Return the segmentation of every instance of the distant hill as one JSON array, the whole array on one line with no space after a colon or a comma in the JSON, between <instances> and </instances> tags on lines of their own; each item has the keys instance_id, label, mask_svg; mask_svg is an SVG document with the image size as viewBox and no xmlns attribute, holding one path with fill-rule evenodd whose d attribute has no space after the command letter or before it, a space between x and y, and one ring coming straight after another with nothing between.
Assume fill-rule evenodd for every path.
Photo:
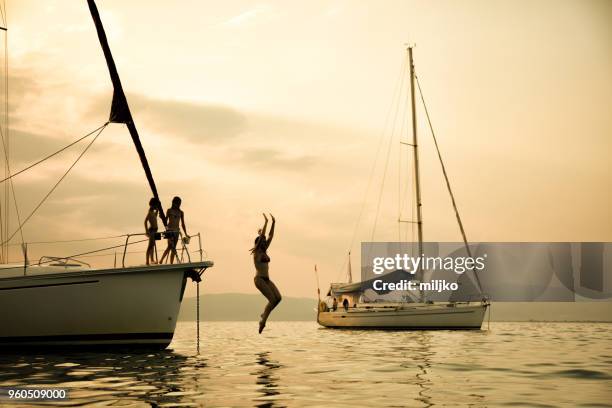
<instances>
[{"instance_id":1,"label":"distant hill","mask_svg":"<svg viewBox=\"0 0 612 408\"><path fill-rule=\"evenodd\" d=\"M612 302L494 302L492 306L491 321L554 321L561 322L565 321L570 322L612 322Z\"/></svg>"},{"instance_id":2,"label":"distant hill","mask_svg":"<svg viewBox=\"0 0 612 408\"><path fill-rule=\"evenodd\" d=\"M229 293L227 294L208 294L200 296L200 315L202 321L258 321L267 301L261 294L243 294ZM284 297L281 302L271 315L270 320L283 321L305 321L316 320L317 299ZM184 298L179 315L179 320L196 320L196 297Z\"/></svg>"},{"instance_id":3,"label":"distant hill","mask_svg":"<svg viewBox=\"0 0 612 408\"><path fill-rule=\"evenodd\" d=\"M499 302L492 305L491 321L589 321L612 322L612 302ZM263 296L258 294L244 294L230 293L228 294L210 294L202 295L200 301L201 321L258 321L267 301ZM316 321L316 299L305 298L284 297L269 319L279 321ZM195 320L196 314L196 301L194 297L184 298L178 320Z\"/></svg>"}]
</instances>

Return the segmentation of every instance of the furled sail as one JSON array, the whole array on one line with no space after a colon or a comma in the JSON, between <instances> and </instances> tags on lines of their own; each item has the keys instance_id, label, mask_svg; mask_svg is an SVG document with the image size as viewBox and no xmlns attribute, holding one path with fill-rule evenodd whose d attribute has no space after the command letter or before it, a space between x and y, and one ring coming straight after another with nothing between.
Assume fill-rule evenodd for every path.
<instances>
[{"instance_id":1,"label":"furled sail","mask_svg":"<svg viewBox=\"0 0 612 408\"><path fill-rule=\"evenodd\" d=\"M89 8L94 21L97 33L107 64L114 89L109 121L116 123L123 123L127 126L144 170L153 195L159 201L159 213L165 226L167 221L160 201L154 179L129 108L129 107L110 49L97 7L94 0L88 0Z\"/></svg>"}]
</instances>

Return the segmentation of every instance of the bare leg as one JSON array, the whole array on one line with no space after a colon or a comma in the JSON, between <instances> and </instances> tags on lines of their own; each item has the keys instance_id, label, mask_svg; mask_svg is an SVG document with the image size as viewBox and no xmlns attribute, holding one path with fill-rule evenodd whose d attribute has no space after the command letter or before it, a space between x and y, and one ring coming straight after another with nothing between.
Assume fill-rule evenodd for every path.
<instances>
[{"instance_id":1,"label":"bare leg","mask_svg":"<svg viewBox=\"0 0 612 408\"><path fill-rule=\"evenodd\" d=\"M168 241L168 249L167 249L170 253L170 264L173 264L175 260L179 261L179 257L176 248L177 248L179 235L178 233L172 235L170 239Z\"/></svg>"},{"instance_id":2,"label":"bare leg","mask_svg":"<svg viewBox=\"0 0 612 408\"><path fill-rule=\"evenodd\" d=\"M265 308L263 313L261 316L261 320L259 326L259 332L261 333L263 329L272 310L279 304L282 299L282 297L278 289L272 281L259 277L255 277L255 284L262 294L268 299L268 303Z\"/></svg>"},{"instance_id":3,"label":"bare leg","mask_svg":"<svg viewBox=\"0 0 612 408\"><path fill-rule=\"evenodd\" d=\"M169 240L168 241L168 245L167 247L162 255L162 256L159 263L162 264L163 264L165 260L169 254L171 249L171 244Z\"/></svg>"},{"instance_id":4,"label":"bare leg","mask_svg":"<svg viewBox=\"0 0 612 408\"><path fill-rule=\"evenodd\" d=\"M154 239L150 239L146 253L146 264L148 265L151 263L156 263L154 259L154 249L155 243Z\"/></svg>"},{"instance_id":5,"label":"bare leg","mask_svg":"<svg viewBox=\"0 0 612 408\"><path fill-rule=\"evenodd\" d=\"M177 244L176 240L173 239L170 249L170 264L173 264L175 259L179 260L178 259L178 255L176 249Z\"/></svg>"}]
</instances>

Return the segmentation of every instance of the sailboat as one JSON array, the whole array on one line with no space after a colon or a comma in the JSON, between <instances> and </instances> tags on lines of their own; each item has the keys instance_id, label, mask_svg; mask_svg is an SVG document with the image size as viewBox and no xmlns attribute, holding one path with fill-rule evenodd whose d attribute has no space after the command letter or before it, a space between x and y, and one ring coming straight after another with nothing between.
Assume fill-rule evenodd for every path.
<instances>
[{"instance_id":1,"label":"sailboat","mask_svg":"<svg viewBox=\"0 0 612 408\"><path fill-rule=\"evenodd\" d=\"M327 296L334 299L332 307L320 300L317 310L317 322L324 327L333 328L369 328L418 330L449 329L480 329L487 310L490 306L488 299L482 292L476 270L473 270L480 296L479 301L458 301L438 302L428 301L421 290L417 300L393 302L388 301L367 303L363 301L364 288L372 286L370 281L353 283L349 251L348 272L348 282L331 284ZM410 93L412 124L412 143L402 143L412 148L415 180L416 224L418 231L418 254L423 254L423 229L418 147L415 96L415 74L413 56L413 45L407 48L410 74ZM438 151L440 161L467 252L471 258L471 253L442 159ZM410 280L415 277L405 270L396 270L384 276L392 281ZM424 270L420 268L415 272L419 282L423 282L425 277Z\"/></svg>"},{"instance_id":2,"label":"sailboat","mask_svg":"<svg viewBox=\"0 0 612 408\"><path fill-rule=\"evenodd\" d=\"M202 259L201 240L197 240L200 244L200 261L191 261L188 249L186 262L166 265L125 266L125 256L130 237L144 234L126 234L122 265L104 269L97 269L74 257L44 257L35 263L29 263L25 250L23 265L4 265L0 267L0 349L31 346L39 347L50 346L141 346L157 348L164 348L169 345L173 337L179 311L188 279L199 283L204 271L214 265L212 261ZM108 67L114 90L108 123L126 124L144 170L153 196L159 200L156 185L135 125L108 43L104 29L94 0L88 0L88 4ZM159 212L165 227L167 221L160 203ZM186 238L183 245L188 243Z\"/></svg>"}]
</instances>

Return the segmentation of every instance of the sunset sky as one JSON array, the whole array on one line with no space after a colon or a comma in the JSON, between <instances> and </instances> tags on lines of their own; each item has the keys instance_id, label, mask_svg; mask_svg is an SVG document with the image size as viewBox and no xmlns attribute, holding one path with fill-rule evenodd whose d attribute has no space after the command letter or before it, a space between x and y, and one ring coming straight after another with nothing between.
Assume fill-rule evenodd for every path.
<instances>
[{"instance_id":1,"label":"sunset sky","mask_svg":"<svg viewBox=\"0 0 612 408\"><path fill-rule=\"evenodd\" d=\"M253 282L254 269L248 251L262 222L261 211L274 213L279 223L271 250L271 276L285 296L315 296L314 265L318 264L322 287L343 277L343 266L382 134L382 147L353 250L371 237L390 129L383 133L405 55L405 43L415 43L415 64L469 238L473 241L612 241L612 23L612 1L500 1L180 1L174 2L101 0L97 1L115 61L165 206L174 195L181 195L189 233L202 232L207 256L217 265L207 273L205 292L256 292ZM9 84L12 170L16 171L100 126L108 119L112 87L86 1L21 1L8 3ZM109 236L141 231L150 193L126 127L113 123L24 229L26 242ZM422 109L419 105L425 239L457 241L460 237ZM397 240L398 186L406 185L408 150L399 150L398 133L394 136L375 240ZM14 179L21 216L27 215L85 146L81 145ZM120 243L121 239L74 244L30 245L30 257L65 255ZM109 264L113 257L86 258L94 264ZM398 181L398 159L402 153L403 175ZM11 233L18 226L12 208Z\"/></svg>"}]
</instances>

